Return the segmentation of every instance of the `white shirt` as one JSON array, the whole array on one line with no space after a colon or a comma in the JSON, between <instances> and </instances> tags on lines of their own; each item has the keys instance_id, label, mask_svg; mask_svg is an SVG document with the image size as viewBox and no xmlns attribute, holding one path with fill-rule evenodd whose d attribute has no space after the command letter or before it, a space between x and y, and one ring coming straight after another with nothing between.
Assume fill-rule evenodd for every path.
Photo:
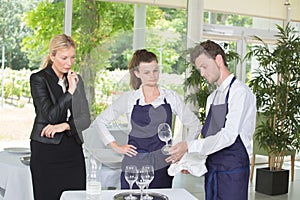
<instances>
[{"instance_id":1,"label":"white shirt","mask_svg":"<svg viewBox=\"0 0 300 200\"><path fill-rule=\"evenodd\" d=\"M59 79L58 84L59 85L60 85L63 91L63 93L66 93L66 79L64 76L63 79ZM69 118L71 115L70 109L67 109L67 114L66 121L69 121Z\"/></svg>"},{"instance_id":2,"label":"white shirt","mask_svg":"<svg viewBox=\"0 0 300 200\"><path fill-rule=\"evenodd\" d=\"M133 108L139 98L139 105L146 105L144 97L141 86L138 90L130 91L123 94L95 119L91 126L95 127L105 145L106 145L116 140L113 136L112 136L107 127L109 123L118 118L121 114L126 114L127 116L129 126L129 130L131 130L131 116ZM182 123L188 128L188 134L186 140L192 140L200 134L202 126L200 125L200 121L184 102L180 96L175 92L170 90L166 90L159 87L160 96L151 103L152 106L157 107L163 104L165 104L164 99L170 104L173 114L177 115Z\"/></svg>"},{"instance_id":3,"label":"white shirt","mask_svg":"<svg viewBox=\"0 0 300 200\"><path fill-rule=\"evenodd\" d=\"M198 152L203 155L209 155L218 151L233 144L239 134L249 156L252 154L252 150L251 143L252 137L255 130L256 118L256 97L247 85L236 79L233 83L231 87L229 96L228 101L228 111L225 127L220 130L219 132L212 136L202 139L192 141L188 143L188 152ZM220 86L208 97L206 107L206 115L207 115L211 104L217 105L220 104L224 104L229 85L234 75L230 75L230 76L226 78ZM215 98L216 91L217 93Z\"/></svg>"}]
</instances>

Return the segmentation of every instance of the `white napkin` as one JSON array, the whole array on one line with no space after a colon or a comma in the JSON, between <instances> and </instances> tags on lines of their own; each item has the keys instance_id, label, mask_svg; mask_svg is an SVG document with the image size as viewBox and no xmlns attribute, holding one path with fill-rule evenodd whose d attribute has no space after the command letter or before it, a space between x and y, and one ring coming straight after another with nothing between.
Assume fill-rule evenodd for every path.
<instances>
[{"instance_id":1,"label":"white napkin","mask_svg":"<svg viewBox=\"0 0 300 200\"><path fill-rule=\"evenodd\" d=\"M199 177L205 174L207 171L205 164L207 156L200 155L199 153L186 153L179 162L171 164L169 168L168 169L168 173L170 176L174 176L182 170L186 170L191 174L195 176Z\"/></svg>"}]
</instances>

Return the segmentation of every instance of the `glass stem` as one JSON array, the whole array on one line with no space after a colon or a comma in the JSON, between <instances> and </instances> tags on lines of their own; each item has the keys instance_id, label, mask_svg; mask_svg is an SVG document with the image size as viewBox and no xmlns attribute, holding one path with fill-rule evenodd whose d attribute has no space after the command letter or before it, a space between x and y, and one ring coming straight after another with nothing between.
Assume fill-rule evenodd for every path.
<instances>
[{"instance_id":1,"label":"glass stem","mask_svg":"<svg viewBox=\"0 0 300 200\"><path fill-rule=\"evenodd\" d=\"M133 183L130 183L130 195L129 195L132 200L132 189Z\"/></svg>"},{"instance_id":2,"label":"glass stem","mask_svg":"<svg viewBox=\"0 0 300 200\"><path fill-rule=\"evenodd\" d=\"M149 184L146 185L145 196L148 197L148 194Z\"/></svg>"},{"instance_id":3,"label":"glass stem","mask_svg":"<svg viewBox=\"0 0 300 200\"><path fill-rule=\"evenodd\" d=\"M142 185L141 190L140 199L142 200L143 198L143 187Z\"/></svg>"}]
</instances>

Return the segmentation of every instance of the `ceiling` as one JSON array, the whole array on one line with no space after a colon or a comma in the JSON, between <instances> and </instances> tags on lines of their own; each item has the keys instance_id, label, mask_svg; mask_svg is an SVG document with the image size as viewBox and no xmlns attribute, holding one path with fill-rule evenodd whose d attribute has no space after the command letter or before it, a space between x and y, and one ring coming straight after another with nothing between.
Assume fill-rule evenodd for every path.
<instances>
[{"instance_id":1,"label":"ceiling","mask_svg":"<svg viewBox=\"0 0 300 200\"><path fill-rule=\"evenodd\" d=\"M204 11L210 11L222 13L226 13L244 15L274 19L285 20L288 18L292 21L300 22L300 0L253 0L249 1L243 0L204 0ZM163 7L180 8L187 8L187 0L97 0L100 1L121 2L125 3L140 4L154 5ZM192 1L200 1L198 0L189 0Z\"/></svg>"}]
</instances>

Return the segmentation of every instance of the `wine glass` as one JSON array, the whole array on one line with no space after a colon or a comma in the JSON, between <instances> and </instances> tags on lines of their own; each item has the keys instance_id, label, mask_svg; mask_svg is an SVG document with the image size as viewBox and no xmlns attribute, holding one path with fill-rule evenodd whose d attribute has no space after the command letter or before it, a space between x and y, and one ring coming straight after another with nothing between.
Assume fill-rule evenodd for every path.
<instances>
[{"instance_id":1,"label":"wine glass","mask_svg":"<svg viewBox=\"0 0 300 200\"><path fill-rule=\"evenodd\" d=\"M138 171L136 166L134 165L128 165L127 167L126 165L125 172L125 178L128 183L130 187L130 192L129 196L125 197L126 200L133 200L137 199L134 195L133 197L131 190L132 192L132 187L135 181L137 180L138 176Z\"/></svg>"},{"instance_id":2,"label":"wine glass","mask_svg":"<svg viewBox=\"0 0 300 200\"><path fill-rule=\"evenodd\" d=\"M160 140L165 142L167 144L161 149L163 154L168 155L169 155L169 149L171 146L168 142L172 137L171 129L168 123L161 123L158 127L158 136Z\"/></svg>"},{"instance_id":3,"label":"wine glass","mask_svg":"<svg viewBox=\"0 0 300 200\"><path fill-rule=\"evenodd\" d=\"M142 169L144 173L142 174L142 178L143 178L145 182L146 180L146 189L145 193L144 200L150 200L154 198L150 196L149 197L148 191L147 193L149 186L149 185L154 178L154 167L151 165L144 165L146 166L142 166Z\"/></svg>"},{"instance_id":4,"label":"wine glass","mask_svg":"<svg viewBox=\"0 0 300 200\"><path fill-rule=\"evenodd\" d=\"M143 169L145 168L141 168L138 172L138 176L136 182L135 182L140 189L140 200L144 199L143 198L143 190L146 186L147 185L147 181L143 179L144 175L147 172Z\"/></svg>"}]
</instances>

